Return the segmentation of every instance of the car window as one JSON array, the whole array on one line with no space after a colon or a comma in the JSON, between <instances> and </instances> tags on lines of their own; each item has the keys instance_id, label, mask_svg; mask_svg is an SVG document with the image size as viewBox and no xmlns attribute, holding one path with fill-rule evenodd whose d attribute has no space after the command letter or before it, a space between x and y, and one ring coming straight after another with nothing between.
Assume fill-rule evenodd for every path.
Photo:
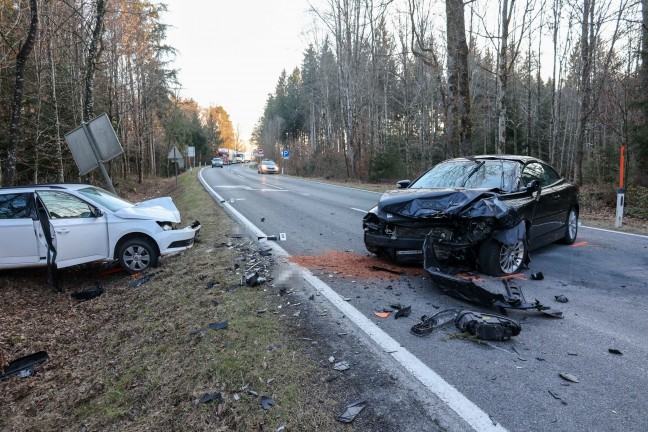
<instances>
[{"instance_id":1,"label":"car window","mask_svg":"<svg viewBox=\"0 0 648 432\"><path fill-rule=\"evenodd\" d=\"M4 194L0 195L0 219L15 219L30 218L31 216L29 210L29 198L30 194L26 193L14 193L12 194Z\"/></svg>"},{"instance_id":2,"label":"car window","mask_svg":"<svg viewBox=\"0 0 648 432\"><path fill-rule=\"evenodd\" d=\"M512 191L516 183L518 163L514 161L498 160L463 160L445 162L437 165L414 182L409 188L476 188L499 189L506 191Z\"/></svg>"},{"instance_id":3,"label":"car window","mask_svg":"<svg viewBox=\"0 0 648 432\"><path fill-rule=\"evenodd\" d=\"M93 217L94 213L93 208L87 203L78 198L63 192L45 191L39 191L38 194L52 219L71 218Z\"/></svg>"},{"instance_id":4,"label":"car window","mask_svg":"<svg viewBox=\"0 0 648 432\"><path fill-rule=\"evenodd\" d=\"M116 211L120 209L135 206L132 202L128 201L100 188L94 187L89 187L78 190L80 194L105 207L112 211Z\"/></svg>"},{"instance_id":5,"label":"car window","mask_svg":"<svg viewBox=\"0 0 648 432\"><path fill-rule=\"evenodd\" d=\"M536 162L533 162L526 165L523 170L521 178L522 182L521 187L526 187L532 180L538 180L542 187L548 186L560 180L560 177L550 166Z\"/></svg>"}]
</instances>

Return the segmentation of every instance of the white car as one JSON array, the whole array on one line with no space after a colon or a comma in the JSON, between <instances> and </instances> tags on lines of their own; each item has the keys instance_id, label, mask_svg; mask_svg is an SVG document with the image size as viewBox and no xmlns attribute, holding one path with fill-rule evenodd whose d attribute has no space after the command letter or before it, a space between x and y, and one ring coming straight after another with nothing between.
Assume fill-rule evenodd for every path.
<instances>
[{"instance_id":1,"label":"white car","mask_svg":"<svg viewBox=\"0 0 648 432\"><path fill-rule=\"evenodd\" d=\"M0 269L46 266L50 260L59 268L100 260L110 261L117 260L125 271L132 274L156 266L159 257L191 248L201 225L197 222L180 230L176 226L180 221L180 213L169 196L136 203L132 203L98 187L84 184L50 184L0 188Z\"/></svg>"}]
</instances>

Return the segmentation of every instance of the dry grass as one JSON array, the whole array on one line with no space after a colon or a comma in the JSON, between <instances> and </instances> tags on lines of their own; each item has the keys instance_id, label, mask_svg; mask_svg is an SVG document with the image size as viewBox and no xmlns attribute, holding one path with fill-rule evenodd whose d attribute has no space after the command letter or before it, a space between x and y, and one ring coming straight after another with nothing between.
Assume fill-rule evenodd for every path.
<instances>
[{"instance_id":1,"label":"dry grass","mask_svg":"<svg viewBox=\"0 0 648 432\"><path fill-rule=\"evenodd\" d=\"M231 220L212 203L192 173L182 176L180 188L170 193L183 215L184 224L198 218L202 224L201 234L194 248L180 255L163 259L159 268L149 273L152 280L136 288L127 287L132 278L121 272L97 279L104 267L92 264L60 272L67 294L55 294L44 287L45 271L0 272L0 352L5 351L11 359L43 349L49 352L50 359L39 367L37 376L25 379L13 378L0 383L0 430L24 431L79 430L275 430L284 424L288 430L340 430L332 414L334 408L325 396L327 389L317 374L318 364L303 352L303 343L294 331L287 331L290 322L279 313L278 305L282 298L277 296L270 283L255 287L239 286L242 270L254 259L269 271L273 263L270 258L261 258L250 240L229 238ZM79 305L69 297L69 292L93 285L96 278L107 291L103 296ZM191 331L219 321L228 321L229 328L192 335ZM203 393L221 392L222 403L198 404ZM265 412L260 405L260 395L271 396L277 404ZM215 283L212 289L205 288L209 282Z\"/></svg>"}]
</instances>

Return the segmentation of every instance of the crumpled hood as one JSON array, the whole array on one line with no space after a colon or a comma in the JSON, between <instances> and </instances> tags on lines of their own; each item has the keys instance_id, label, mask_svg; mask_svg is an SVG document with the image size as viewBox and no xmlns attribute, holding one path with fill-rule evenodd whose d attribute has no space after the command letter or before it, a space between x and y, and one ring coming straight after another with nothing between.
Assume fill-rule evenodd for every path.
<instances>
[{"instance_id":1,"label":"crumpled hood","mask_svg":"<svg viewBox=\"0 0 648 432\"><path fill-rule=\"evenodd\" d=\"M131 207L122 208L114 213L116 216L127 219L149 219L162 222L166 222L179 223L181 220L180 213L170 197L164 197L140 202Z\"/></svg>"},{"instance_id":2,"label":"crumpled hood","mask_svg":"<svg viewBox=\"0 0 648 432\"><path fill-rule=\"evenodd\" d=\"M497 199L497 194L484 189L400 189L385 192L381 197L378 206L380 210L407 217L420 218L431 218L448 215L455 215L474 202L483 199L497 201L496 206L489 205L486 213L482 216L496 216L500 211L505 213L509 210Z\"/></svg>"}]
</instances>

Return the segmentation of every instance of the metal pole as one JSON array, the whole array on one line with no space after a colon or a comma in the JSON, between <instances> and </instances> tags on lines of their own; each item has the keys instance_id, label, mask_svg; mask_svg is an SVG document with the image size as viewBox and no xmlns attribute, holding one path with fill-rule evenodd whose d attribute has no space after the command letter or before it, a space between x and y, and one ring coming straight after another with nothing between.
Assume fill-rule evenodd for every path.
<instances>
[{"instance_id":1,"label":"metal pole","mask_svg":"<svg viewBox=\"0 0 648 432\"><path fill-rule=\"evenodd\" d=\"M114 195L116 192L102 160L99 153L97 144L94 136L91 130L88 128L87 123L83 122L82 121L81 125L88 140L91 148L97 160L98 166L110 190Z\"/></svg>"}]
</instances>

